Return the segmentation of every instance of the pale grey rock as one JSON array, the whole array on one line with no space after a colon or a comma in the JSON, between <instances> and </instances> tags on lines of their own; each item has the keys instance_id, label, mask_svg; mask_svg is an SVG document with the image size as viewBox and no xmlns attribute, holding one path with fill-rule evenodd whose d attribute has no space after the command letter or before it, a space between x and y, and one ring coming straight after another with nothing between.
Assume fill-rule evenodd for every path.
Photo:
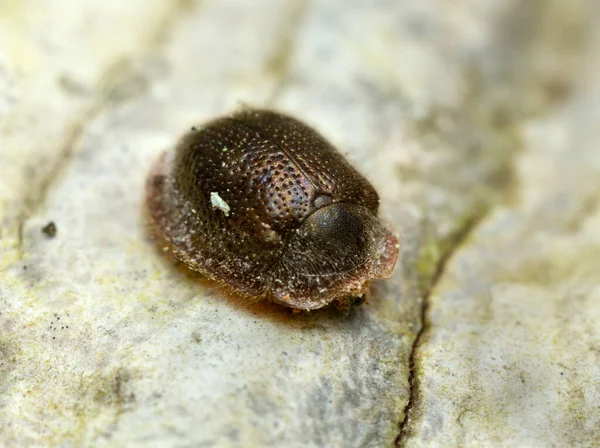
<instances>
[{"instance_id":1,"label":"pale grey rock","mask_svg":"<svg viewBox=\"0 0 600 448\"><path fill-rule=\"evenodd\" d=\"M578 72L572 95L563 103L523 123L524 150L516 159L517 198L510 204L497 207L472 234L465 246L457 250L434 289L426 315L426 326L416 353L416 397L410 411L401 446L415 447L480 446L593 447L600 443L600 231L600 119L597 106L600 102L600 33L588 42L587 61Z\"/></svg>"}]
</instances>

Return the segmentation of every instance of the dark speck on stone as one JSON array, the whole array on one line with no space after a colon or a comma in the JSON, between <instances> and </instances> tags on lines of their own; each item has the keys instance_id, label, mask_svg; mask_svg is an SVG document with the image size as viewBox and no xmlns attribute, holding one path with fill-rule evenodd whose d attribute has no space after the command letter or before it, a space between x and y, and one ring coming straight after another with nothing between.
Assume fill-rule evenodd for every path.
<instances>
[{"instance_id":1,"label":"dark speck on stone","mask_svg":"<svg viewBox=\"0 0 600 448\"><path fill-rule=\"evenodd\" d=\"M53 238L56 236L57 230L56 224L52 221L50 221L47 225L42 228L42 233L43 233L49 238Z\"/></svg>"}]
</instances>

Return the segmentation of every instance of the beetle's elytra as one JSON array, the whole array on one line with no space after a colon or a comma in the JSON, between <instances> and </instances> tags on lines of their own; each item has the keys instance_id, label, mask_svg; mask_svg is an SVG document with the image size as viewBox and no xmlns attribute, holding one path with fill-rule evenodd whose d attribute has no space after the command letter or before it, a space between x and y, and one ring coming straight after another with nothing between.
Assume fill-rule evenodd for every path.
<instances>
[{"instance_id":1,"label":"beetle's elytra","mask_svg":"<svg viewBox=\"0 0 600 448\"><path fill-rule=\"evenodd\" d=\"M296 309L318 309L334 301L339 306L361 303L371 279L388 277L394 268L398 251L398 240L378 219L379 196L371 184L348 163L341 154L316 131L290 116L267 110L246 109L214 120L199 129L192 128L173 149L161 155L150 173L146 187L148 207L154 226L171 247L174 255L192 269L224 284L237 293L248 297L265 298Z\"/></svg>"}]
</instances>

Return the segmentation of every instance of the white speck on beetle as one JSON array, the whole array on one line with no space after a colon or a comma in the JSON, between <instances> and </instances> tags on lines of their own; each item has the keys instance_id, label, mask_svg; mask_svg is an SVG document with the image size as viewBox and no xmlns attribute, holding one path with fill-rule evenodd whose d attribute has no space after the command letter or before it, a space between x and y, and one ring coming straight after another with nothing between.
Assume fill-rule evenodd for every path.
<instances>
[{"instance_id":1,"label":"white speck on beetle","mask_svg":"<svg viewBox=\"0 0 600 448\"><path fill-rule=\"evenodd\" d=\"M219 209L220 210L227 216L229 215L230 209L229 205L221 198L217 192L211 192L210 198L212 207L215 209Z\"/></svg>"}]
</instances>

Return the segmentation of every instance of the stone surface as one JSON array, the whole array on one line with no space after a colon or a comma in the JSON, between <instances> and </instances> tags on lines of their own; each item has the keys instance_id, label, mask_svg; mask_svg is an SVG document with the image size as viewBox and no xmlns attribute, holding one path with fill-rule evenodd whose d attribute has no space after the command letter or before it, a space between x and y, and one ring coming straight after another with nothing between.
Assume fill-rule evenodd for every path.
<instances>
[{"instance_id":1,"label":"stone surface","mask_svg":"<svg viewBox=\"0 0 600 448\"><path fill-rule=\"evenodd\" d=\"M0 445L119 446L478 446L482 445L591 446L599 439L599 293L598 134L597 42L587 34L599 17L593 2L443 1L298 0L106 1L46 1L0 3ZM275 305L240 303L176 264L148 236L143 209L143 181L155 157L190 126L245 104L275 107L310 122L341 148L382 194L382 213L402 235L402 258L392 279L375 283L369 303L346 315L333 310L297 315ZM53 221L57 234L42 230Z\"/></svg>"},{"instance_id":2,"label":"stone surface","mask_svg":"<svg viewBox=\"0 0 600 448\"><path fill-rule=\"evenodd\" d=\"M454 256L434 290L426 317L426 325L416 359L418 397L410 415L411 421L404 446L597 446L600 442L600 159L600 117L598 110L600 87L596 80L600 69L600 52L597 45L592 48L587 72L569 100L560 107L523 124L525 150L516 160L519 200L515 204L496 208Z\"/></svg>"}]
</instances>

